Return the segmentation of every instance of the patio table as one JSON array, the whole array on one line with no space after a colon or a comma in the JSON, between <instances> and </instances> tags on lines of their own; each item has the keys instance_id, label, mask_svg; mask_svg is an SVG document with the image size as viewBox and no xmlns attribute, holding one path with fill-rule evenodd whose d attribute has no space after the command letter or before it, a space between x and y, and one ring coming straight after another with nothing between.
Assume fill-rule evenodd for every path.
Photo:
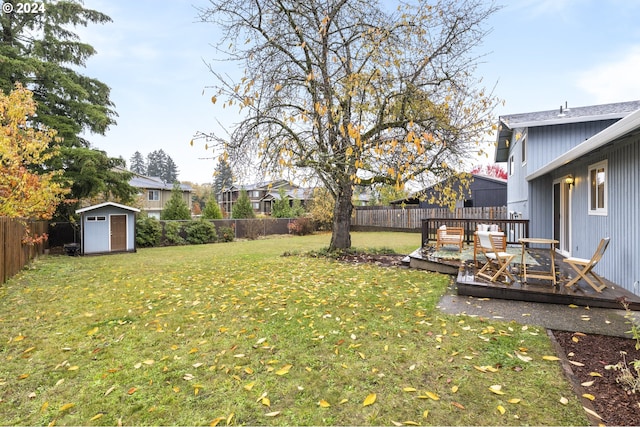
<instances>
[{"instance_id":1,"label":"patio table","mask_svg":"<svg viewBox=\"0 0 640 427\"><path fill-rule=\"evenodd\" d=\"M545 238L520 238L518 242L522 245L521 261L523 277L523 282L526 283L528 277L548 280L552 280L554 287L556 284L555 257L555 247L559 242L558 240ZM551 265L550 271L535 271L531 273L527 273L527 269L525 261L525 247L529 244L549 245Z\"/></svg>"}]
</instances>

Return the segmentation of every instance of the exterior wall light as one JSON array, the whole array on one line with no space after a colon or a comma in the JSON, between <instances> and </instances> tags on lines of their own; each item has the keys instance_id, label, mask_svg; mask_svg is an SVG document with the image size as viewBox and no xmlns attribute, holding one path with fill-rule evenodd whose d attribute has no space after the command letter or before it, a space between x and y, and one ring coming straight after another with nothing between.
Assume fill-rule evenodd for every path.
<instances>
[{"instance_id":1,"label":"exterior wall light","mask_svg":"<svg viewBox=\"0 0 640 427\"><path fill-rule=\"evenodd\" d=\"M575 183L574 178L572 175L568 175L565 179L565 183L571 186Z\"/></svg>"}]
</instances>

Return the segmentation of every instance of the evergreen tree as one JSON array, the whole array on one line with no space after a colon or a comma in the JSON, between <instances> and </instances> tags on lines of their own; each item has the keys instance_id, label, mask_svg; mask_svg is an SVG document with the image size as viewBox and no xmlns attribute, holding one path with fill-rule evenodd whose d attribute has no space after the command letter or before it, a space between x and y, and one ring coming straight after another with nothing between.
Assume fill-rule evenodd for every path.
<instances>
[{"instance_id":1,"label":"evergreen tree","mask_svg":"<svg viewBox=\"0 0 640 427\"><path fill-rule=\"evenodd\" d=\"M171 157L167 155L161 177L164 181L170 183L174 182L178 180L178 170L177 166Z\"/></svg>"},{"instance_id":2,"label":"evergreen tree","mask_svg":"<svg viewBox=\"0 0 640 427\"><path fill-rule=\"evenodd\" d=\"M56 217L63 217L76 209L72 201L107 193L114 194L121 201L131 200L136 190L128 185L130 174L125 173L113 174L112 169L117 166L124 167L126 163L121 159L108 157L105 152L91 149L89 142L81 136L87 133L104 134L115 121L116 113L110 97L110 88L98 80L82 75L78 71L96 51L91 45L82 42L73 29L77 26L85 27L91 24L104 24L112 21L106 14L90 9L85 9L79 0L70 0L57 2L43 2L43 13L18 14L14 13L0 13L0 89L8 93L17 81L32 91L38 113L31 122L35 128L41 124L57 131L57 136L62 138L59 155L38 166L44 170L62 170L60 181L70 185L69 202L60 205Z\"/></svg>"},{"instance_id":3,"label":"evergreen tree","mask_svg":"<svg viewBox=\"0 0 640 427\"><path fill-rule=\"evenodd\" d=\"M206 203L204 211L202 213L202 217L206 219L223 219L223 215L221 210L218 204L214 198L210 198Z\"/></svg>"},{"instance_id":4,"label":"evergreen tree","mask_svg":"<svg viewBox=\"0 0 640 427\"><path fill-rule=\"evenodd\" d=\"M130 171L138 174L142 175L146 174L147 168L144 158L140 152L136 151L133 155L130 160Z\"/></svg>"},{"instance_id":5,"label":"evergreen tree","mask_svg":"<svg viewBox=\"0 0 640 427\"><path fill-rule=\"evenodd\" d=\"M178 182L175 182L172 190L170 199L167 202L161 214L161 219L166 220L187 220L191 218L190 210L184 200L182 195L183 193Z\"/></svg>"},{"instance_id":6,"label":"evergreen tree","mask_svg":"<svg viewBox=\"0 0 640 427\"><path fill-rule=\"evenodd\" d=\"M237 219L251 218L255 218L255 213L251 204L248 194L246 190L241 190L239 197L235 203L232 208L232 218Z\"/></svg>"},{"instance_id":7,"label":"evergreen tree","mask_svg":"<svg viewBox=\"0 0 640 427\"><path fill-rule=\"evenodd\" d=\"M155 150L147 155L147 176L154 177L162 177L165 169L166 159L167 157L165 152L161 149L159 150Z\"/></svg>"},{"instance_id":8,"label":"evergreen tree","mask_svg":"<svg viewBox=\"0 0 640 427\"><path fill-rule=\"evenodd\" d=\"M221 157L214 173L213 193L216 197L223 189L228 188L233 184L233 174L230 166L227 160L223 157Z\"/></svg>"}]
</instances>

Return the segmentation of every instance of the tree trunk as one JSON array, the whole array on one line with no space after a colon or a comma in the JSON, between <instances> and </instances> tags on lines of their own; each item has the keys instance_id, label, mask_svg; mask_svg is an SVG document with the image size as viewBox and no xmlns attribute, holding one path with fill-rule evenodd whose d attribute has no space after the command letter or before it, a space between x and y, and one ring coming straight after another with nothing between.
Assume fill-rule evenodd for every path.
<instances>
[{"instance_id":1,"label":"tree trunk","mask_svg":"<svg viewBox=\"0 0 640 427\"><path fill-rule=\"evenodd\" d=\"M329 249L331 251L349 249L351 246L350 225L353 208L352 199L353 190L350 182L345 182L342 186L340 193L337 196L335 201L333 225L331 242Z\"/></svg>"}]
</instances>

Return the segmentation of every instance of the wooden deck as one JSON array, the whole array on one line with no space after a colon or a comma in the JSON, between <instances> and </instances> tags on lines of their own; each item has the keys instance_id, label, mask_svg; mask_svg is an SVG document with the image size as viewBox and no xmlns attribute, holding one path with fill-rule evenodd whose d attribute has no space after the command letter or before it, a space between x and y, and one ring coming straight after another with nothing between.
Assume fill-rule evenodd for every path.
<instances>
[{"instance_id":1,"label":"wooden deck","mask_svg":"<svg viewBox=\"0 0 640 427\"><path fill-rule=\"evenodd\" d=\"M497 282L491 282L475 275L476 269L472 261L440 259L425 255L422 250L418 249L409 256L411 267L452 275L456 278L457 294L485 298L491 298L570 305L622 309L621 299L625 298L628 302L630 310L640 310L640 296L633 294L622 287L605 279L607 287L599 293L582 280L570 288L564 286L576 273L563 261L561 256L556 255L556 271L557 283L555 287L550 280L528 279L528 283L523 283L520 274L519 256L514 261L512 271L519 280L511 283ZM527 272L538 269L549 270L550 264L549 250L527 249L528 253L539 262L538 266L527 266Z\"/></svg>"}]
</instances>

